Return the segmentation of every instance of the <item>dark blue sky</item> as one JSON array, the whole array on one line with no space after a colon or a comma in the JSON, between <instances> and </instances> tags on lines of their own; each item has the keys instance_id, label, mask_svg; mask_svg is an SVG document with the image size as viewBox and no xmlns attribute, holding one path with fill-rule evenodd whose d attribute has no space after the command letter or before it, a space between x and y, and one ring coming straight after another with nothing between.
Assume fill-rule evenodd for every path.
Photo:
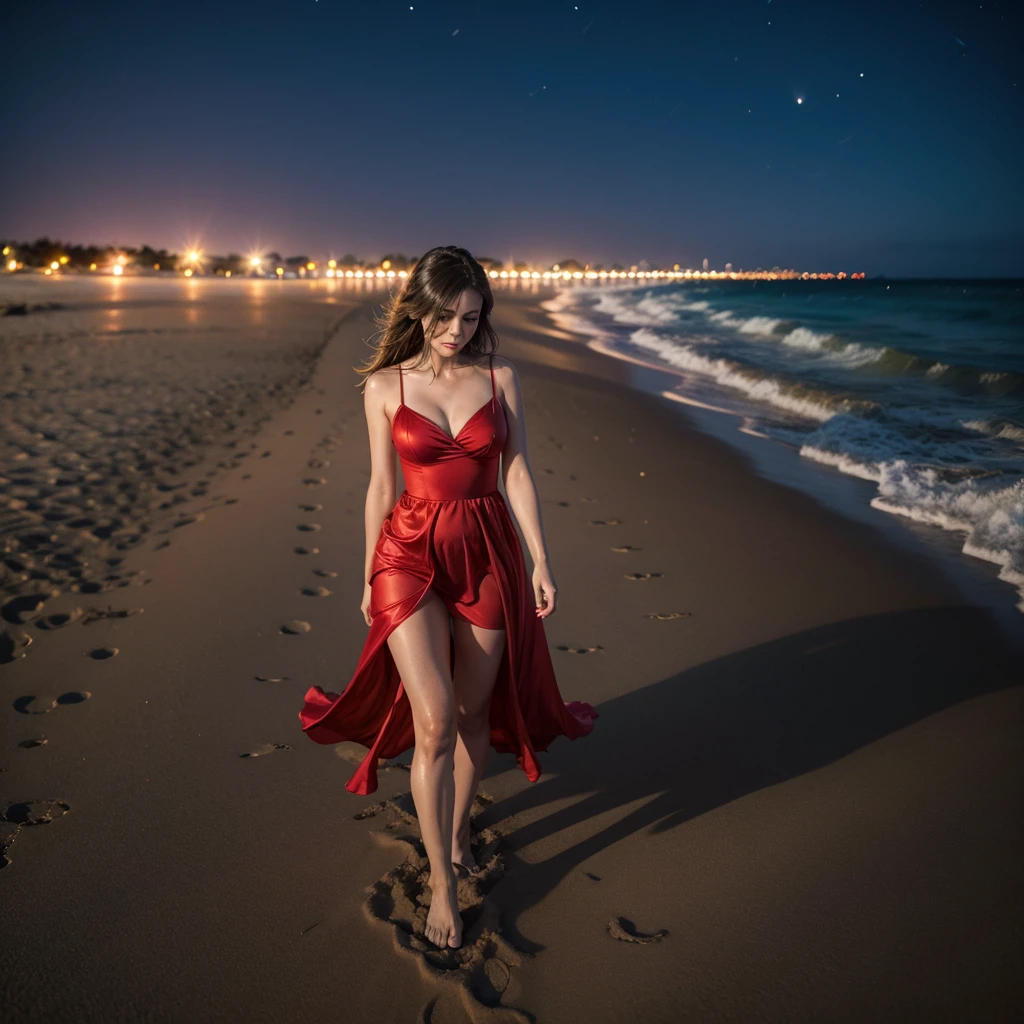
<instances>
[{"instance_id":1,"label":"dark blue sky","mask_svg":"<svg viewBox=\"0 0 1024 1024\"><path fill-rule=\"evenodd\" d=\"M416 255L437 244L462 244L479 255L549 262L572 256L586 262L723 264L893 274L1024 275L1024 200L1021 192L1022 30L1021 4L828 2L586 3L291 0L179 3L18 4L6 15L5 158L0 164L0 237L181 248L195 238L210 252L275 249L286 255L378 257L387 250Z\"/></svg>"}]
</instances>

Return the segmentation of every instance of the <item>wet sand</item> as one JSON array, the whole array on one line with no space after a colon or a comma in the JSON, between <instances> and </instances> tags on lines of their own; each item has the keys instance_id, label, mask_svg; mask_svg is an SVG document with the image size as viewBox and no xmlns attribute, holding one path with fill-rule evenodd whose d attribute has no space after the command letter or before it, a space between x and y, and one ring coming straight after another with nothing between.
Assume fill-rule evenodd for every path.
<instances>
[{"instance_id":1,"label":"wet sand","mask_svg":"<svg viewBox=\"0 0 1024 1024\"><path fill-rule=\"evenodd\" d=\"M534 295L497 294L496 329L523 382L531 453L560 600L545 627L564 698L590 700L602 715L590 736L540 755L545 775L530 785L509 756L492 754L474 825L485 877L462 892L467 944L454 956L416 949L423 864L404 766L387 767L372 798L345 792L353 750L310 744L295 718L309 684L341 689L362 650L363 507L369 460L356 365L365 359L376 295L283 281L260 291L228 281L189 293L172 282L111 294L87 284L37 293L64 306L1 319L0 519L5 545L0 676L7 694L2 747L5 1019L22 1020L605 1021L1007 1019L1021 1004L1021 664L1005 649L987 612L971 607L931 565L805 496L759 477L741 454L691 428L678 407L627 388L622 367L547 324Z\"/></svg>"}]
</instances>

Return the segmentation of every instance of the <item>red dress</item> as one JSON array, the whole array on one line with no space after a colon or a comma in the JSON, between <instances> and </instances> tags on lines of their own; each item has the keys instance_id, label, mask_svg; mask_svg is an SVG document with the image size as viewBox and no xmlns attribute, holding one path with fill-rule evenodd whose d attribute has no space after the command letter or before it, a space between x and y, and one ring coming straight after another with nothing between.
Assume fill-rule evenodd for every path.
<instances>
[{"instance_id":1,"label":"red dress","mask_svg":"<svg viewBox=\"0 0 1024 1024\"><path fill-rule=\"evenodd\" d=\"M432 421L406 406L400 368L401 402L392 420L392 439L400 457L406 488L383 521L371 564L370 630L352 678L341 695L310 687L299 715L303 731L318 744L357 741L369 751L345 787L353 793L370 794L377 788L377 758L393 758L415 745L411 708L386 639L414 610L432 585L454 615L489 628L505 628L507 638L490 705L490 744L496 751L513 753L530 782L538 780L541 770L535 751L544 751L559 734L575 739L590 732L597 713L589 703L561 701L542 622L536 615L533 587L527 573L519 537L497 484L498 463L508 434L504 408L496 393L491 365L492 398L474 414L454 439ZM451 665L455 667L454 638L450 644Z\"/></svg>"}]
</instances>

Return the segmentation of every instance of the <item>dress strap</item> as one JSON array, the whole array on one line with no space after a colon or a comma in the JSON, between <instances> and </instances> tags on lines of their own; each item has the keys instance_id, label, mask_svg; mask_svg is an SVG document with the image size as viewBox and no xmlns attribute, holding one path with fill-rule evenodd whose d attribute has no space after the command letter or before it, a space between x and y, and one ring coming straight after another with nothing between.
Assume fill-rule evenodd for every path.
<instances>
[{"instance_id":1,"label":"dress strap","mask_svg":"<svg viewBox=\"0 0 1024 1024\"><path fill-rule=\"evenodd\" d=\"M490 366L490 374L492 386L492 399L496 397L495 383L494 379L493 368L493 354L489 354Z\"/></svg>"},{"instance_id":2,"label":"dress strap","mask_svg":"<svg viewBox=\"0 0 1024 1024\"><path fill-rule=\"evenodd\" d=\"M400 363L398 366L400 381L400 404L404 406L404 386L402 374L402 368Z\"/></svg>"}]
</instances>

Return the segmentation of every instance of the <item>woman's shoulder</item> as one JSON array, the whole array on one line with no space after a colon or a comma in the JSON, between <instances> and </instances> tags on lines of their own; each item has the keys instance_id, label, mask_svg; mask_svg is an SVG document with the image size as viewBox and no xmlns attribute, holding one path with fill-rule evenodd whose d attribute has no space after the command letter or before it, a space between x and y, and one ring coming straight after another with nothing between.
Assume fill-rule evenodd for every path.
<instances>
[{"instance_id":1,"label":"woman's shoulder","mask_svg":"<svg viewBox=\"0 0 1024 1024\"><path fill-rule=\"evenodd\" d=\"M501 369L508 370L515 374L515 367L511 360L504 356L495 353L491 356L493 368L496 370Z\"/></svg>"}]
</instances>

